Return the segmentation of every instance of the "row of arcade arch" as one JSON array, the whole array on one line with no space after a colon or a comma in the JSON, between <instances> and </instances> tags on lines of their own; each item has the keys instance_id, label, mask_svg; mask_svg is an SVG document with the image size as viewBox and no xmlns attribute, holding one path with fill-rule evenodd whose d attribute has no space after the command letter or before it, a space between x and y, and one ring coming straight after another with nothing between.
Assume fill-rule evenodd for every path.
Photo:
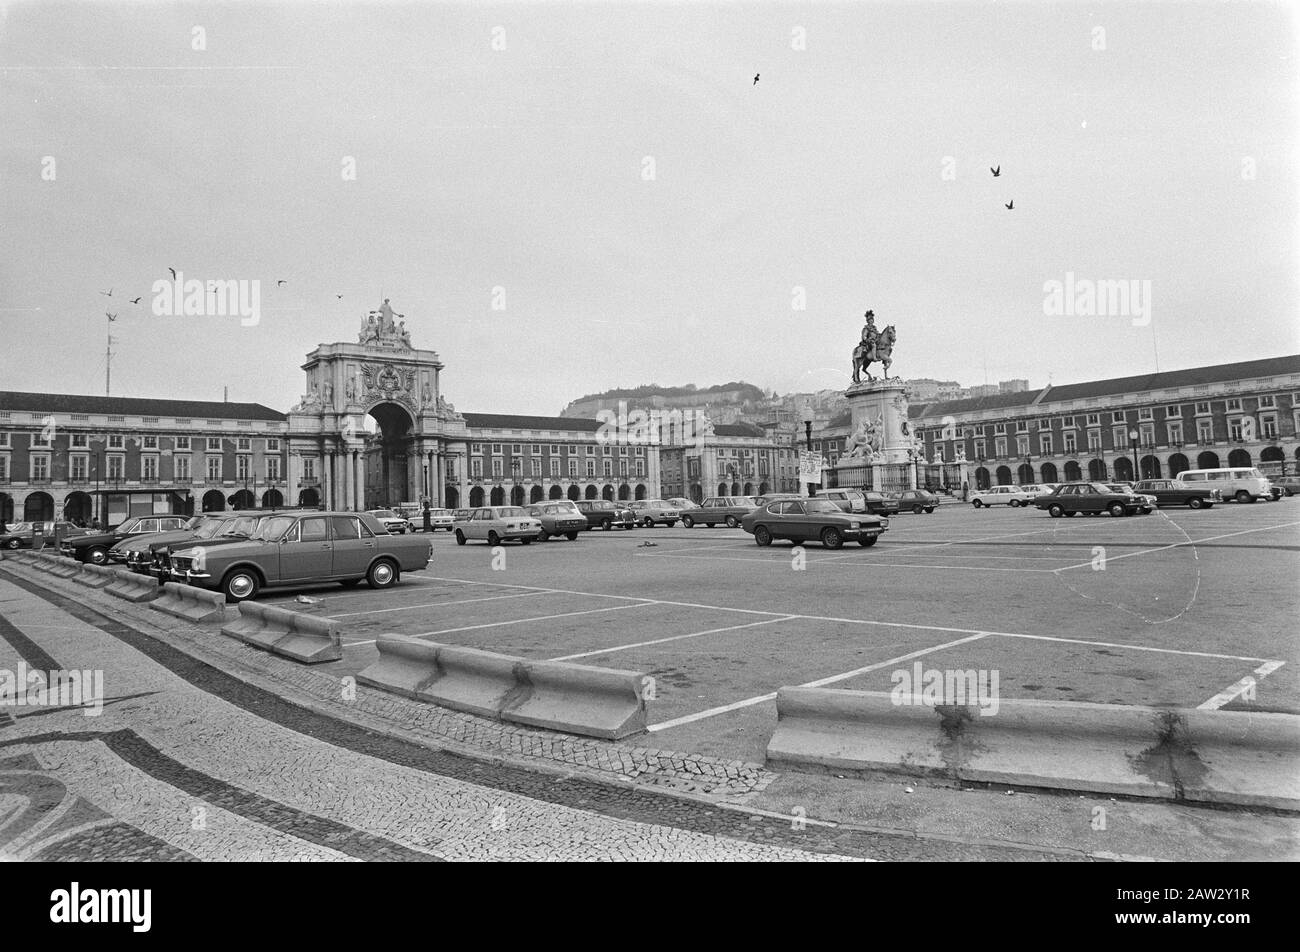
<instances>
[{"instance_id":1,"label":"row of arcade arch","mask_svg":"<svg viewBox=\"0 0 1300 952\"><path fill-rule=\"evenodd\" d=\"M559 484L553 484L547 492L541 485L533 485L530 490L521 485L515 485L510 489L508 504L506 488L502 486L493 486L489 492L481 486L474 486L470 489L468 506L473 508L489 505L522 505L567 498L572 501L602 499L610 501L642 500L647 498L647 487L638 483L634 490L627 484L621 484L617 489L609 483L599 490L596 485L588 485L583 492L576 483L569 486L567 492ZM459 500L458 492L452 487L446 487L447 508L456 508Z\"/></svg>"},{"instance_id":2,"label":"row of arcade arch","mask_svg":"<svg viewBox=\"0 0 1300 952\"><path fill-rule=\"evenodd\" d=\"M1099 481L1111 480L1129 482L1137 478L1146 479L1173 478L1190 469L1210 469L1224 467L1251 467L1255 465L1251 454L1245 449L1237 448L1230 451L1225 463L1217 452L1209 451L1198 453L1194 468L1186 454L1172 453L1164 465L1155 455L1142 456L1139 461L1140 476L1135 476L1132 457L1117 456L1109 466L1104 459L1094 458L1087 461L1085 478L1083 465L1075 460L1068 461L1059 469L1053 462L1043 462L1036 471L1029 463L1021 463L1014 471L1004 464L992 471L982 466L975 470L976 489L986 489L993 485L1069 482L1084 479ZM1261 451L1260 462L1284 462L1285 455L1281 447L1271 446Z\"/></svg>"}]
</instances>

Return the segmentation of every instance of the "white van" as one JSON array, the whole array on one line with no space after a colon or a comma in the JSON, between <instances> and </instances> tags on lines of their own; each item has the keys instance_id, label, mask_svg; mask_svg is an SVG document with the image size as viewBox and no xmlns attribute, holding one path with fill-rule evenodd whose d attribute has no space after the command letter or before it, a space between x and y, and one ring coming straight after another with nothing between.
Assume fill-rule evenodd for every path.
<instances>
[{"instance_id":1,"label":"white van","mask_svg":"<svg viewBox=\"0 0 1300 952\"><path fill-rule=\"evenodd\" d=\"M1222 468L1188 470L1178 474L1177 479L1196 488L1220 489L1223 500L1234 499L1238 502L1256 502L1259 498L1272 499L1272 489L1269 480L1256 468Z\"/></svg>"}]
</instances>

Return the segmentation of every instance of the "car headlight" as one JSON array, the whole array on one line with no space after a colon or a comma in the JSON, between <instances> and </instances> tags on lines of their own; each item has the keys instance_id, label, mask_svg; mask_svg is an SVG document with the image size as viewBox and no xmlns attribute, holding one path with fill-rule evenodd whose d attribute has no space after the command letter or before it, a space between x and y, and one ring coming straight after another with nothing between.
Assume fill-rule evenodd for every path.
<instances>
[{"instance_id":1,"label":"car headlight","mask_svg":"<svg viewBox=\"0 0 1300 952\"><path fill-rule=\"evenodd\" d=\"M852 521L850 524L850 529L856 530L861 528L860 523L856 521Z\"/></svg>"}]
</instances>

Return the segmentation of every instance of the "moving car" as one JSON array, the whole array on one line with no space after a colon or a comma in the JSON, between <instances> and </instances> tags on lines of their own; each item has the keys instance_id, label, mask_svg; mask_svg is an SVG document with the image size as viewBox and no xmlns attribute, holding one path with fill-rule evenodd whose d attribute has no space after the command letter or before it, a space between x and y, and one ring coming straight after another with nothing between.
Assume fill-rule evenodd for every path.
<instances>
[{"instance_id":1,"label":"moving car","mask_svg":"<svg viewBox=\"0 0 1300 952\"><path fill-rule=\"evenodd\" d=\"M432 557L432 542L390 534L367 512L311 512L270 515L262 519L251 538L216 547L196 545L176 550L172 556L173 574L181 576L190 585L223 592L230 603L251 599L264 587L338 582L349 588L364 579L372 588L381 589L395 585L403 571L425 570Z\"/></svg>"},{"instance_id":2,"label":"moving car","mask_svg":"<svg viewBox=\"0 0 1300 952\"><path fill-rule=\"evenodd\" d=\"M682 524L689 529L699 522L711 528L721 523L730 528L736 528L745 514L756 508L749 497L714 496L705 498L699 507L682 514Z\"/></svg>"},{"instance_id":3,"label":"moving car","mask_svg":"<svg viewBox=\"0 0 1300 952\"><path fill-rule=\"evenodd\" d=\"M917 489L904 491L898 495L899 511L910 511L916 514L925 513L932 513L939 504L937 495L926 490Z\"/></svg>"},{"instance_id":4,"label":"moving car","mask_svg":"<svg viewBox=\"0 0 1300 952\"><path fill-rule=\"evenodd\" d=\"M504 541L515 540L527 545L536 539L542 531L542 523L527 513L524 508L515 506L489 506L466 510L466 518L456 520L454 530L457 544L464 545L470 539L481 539L494 546Z\"/></svg>"},{"instance_id":5,"label":"moving car","mask_svg":"<svg viewBox=\"0 0 1300 952\"><path fill-rule=\"evenodd\" d=\"M555 500L533 504L524 508L527 514L537 520L540 525L540 531L537 535L538 540L544 542L553 536L562 535L570 541L576 540L580 531L588 530L589 525L586 515L580 511L576 503L570 500Z\"/></svg>"},{"instance_id":6,"label":"moving car","mask_svg":"<svg viewBox=\"0 0 1300 952\"><path fill-rule=\"evenodd\" d=\"M631 530L637 526L637 516L627 504L601 499L598 500L581 500L576 503L579 511L585 516L589 528L598 528L607 531L615 527Z\"/></svg>"},{"instance_id":7,"label":"moving car","mask_svg":"<svg viewBox=\"0 0 1300 952\"><path fill-rule=\"evenodd\" d=\"M1037 497L1034 503L1038 508L1048 511L1052 517L1072 516L1077 513L1096 514L1106 512L1115 517L1135 514L1141 512L1149 512L1146 497L1132 493L1112 491L1106 484L1094 482L1061 483L1053 493Z\"/></svg>"},{"instance_id":8,"label":"moving car","mask_svg":"<svg viewBox=\"0 0 1300 952\"><path fill-rule=\"evenodd\" d=\"M1140 481L1134 486L1134 490L1154 499L1157 506L1187 506L1194 509L1208 508L1223 500L1218 489L1209 489L1203 486L1194 486L1177 479L1153 479Z\"/></svg>"},{"instance_id":9,"label":"moving car","mask_svg":"<svg viewBox=\"0 0 1300 952\"><path fill-rule=\"evenodd\" d=\"M60 552L63 556L103 566L109 561L109 553L113 546L129 536L170 531L183 528L190 517L180 516L151 516L130 517L114 529L106 532L86 534L64 539L60 547Z\"/></svg>"},{"instance_id":10,"label":"moving car","mask_svg":"<svg viewBox=\"0 0 1300 952\"><path fill-rule=\"evenodd\" d=\"M997 505L1007 505L1014 508L1034 504L1036 500L1046 498L1048 494L1039 495L1023 490L1019 485L999 485L982 490L978 490L971 495L971 502L974 508L989 507Z\"/></svg>"},{"instance_id":11,"label":"moving car","mask_svg":"<svg viewBox=\"0 0 1300 952\"><path fill-rule=\"evenodd\" d=\"M874 545L882 533L888 529L888 519L879 516L846 512L830 500L823 498L806 498L774 501L745 515L740 522L744 531L753 535L758 546L769 546L774 539L786 539L797 543L816 540L829 549L839 549L846 540L856 540L862 546Z\"/></svg>"},{"instance_id":12,"label":"moving car","mask_svg":"<svg viewBox=\"0 0 1300 952\"><path fill-rule=\"evenodd\" d=\"M662 524L672 528L681 517L680 511L662 499L635 500L630 505L640 525L649 528Z\"/></svg>"},{"instance_id":13,"label":"moving car","mask_svg":"<svg viewBox=\"0 0 1300 952\"><path fill-rule=\"evenodd\" d=\"M1256 468L1231 467L1223 468L1188 470L1180 473L1178 479L1190 485L1219 489L1224 500L1233 499L1240 503L1255 502L1261 499L1272 498L1272 488L1268 479Z\"/></svg>"},{"instance_id":14,"label":"moving car","mask_svg":"<svg viewBox=\"0 0 1300 952\"><path fill-rule=\"evenodd\" d=\"M409 519L392 509L377 509L368 511L367 514L371 516L390 533L401 534L414 531L414 526Z\"/></svg>"}]
</instances>

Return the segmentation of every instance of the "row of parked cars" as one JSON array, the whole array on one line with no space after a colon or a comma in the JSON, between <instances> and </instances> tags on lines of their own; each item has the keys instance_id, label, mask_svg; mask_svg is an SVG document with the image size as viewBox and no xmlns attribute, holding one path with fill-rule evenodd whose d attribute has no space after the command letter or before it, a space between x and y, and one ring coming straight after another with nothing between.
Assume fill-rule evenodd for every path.
<instances>
[{"instance_id":1,"label":"row of parked cars","mask_svg":"<svg viewBox=\"0 0 1300 952\"><path fill-rule=\"evenodd\" d=\"M135 573L152 576L159 582L178 582L223 592L230 603L252 598L264 588L334 582L350 587L365 581L373 588L386 588L397 583L402 572L424 570L433 556L430 542L391 532L369 512L278 511L274 512L215 513L194 516L131 517L110 531L65 537L59 547L64 556L96 564L122 564Z\"/></svg>"}]
</instances>

